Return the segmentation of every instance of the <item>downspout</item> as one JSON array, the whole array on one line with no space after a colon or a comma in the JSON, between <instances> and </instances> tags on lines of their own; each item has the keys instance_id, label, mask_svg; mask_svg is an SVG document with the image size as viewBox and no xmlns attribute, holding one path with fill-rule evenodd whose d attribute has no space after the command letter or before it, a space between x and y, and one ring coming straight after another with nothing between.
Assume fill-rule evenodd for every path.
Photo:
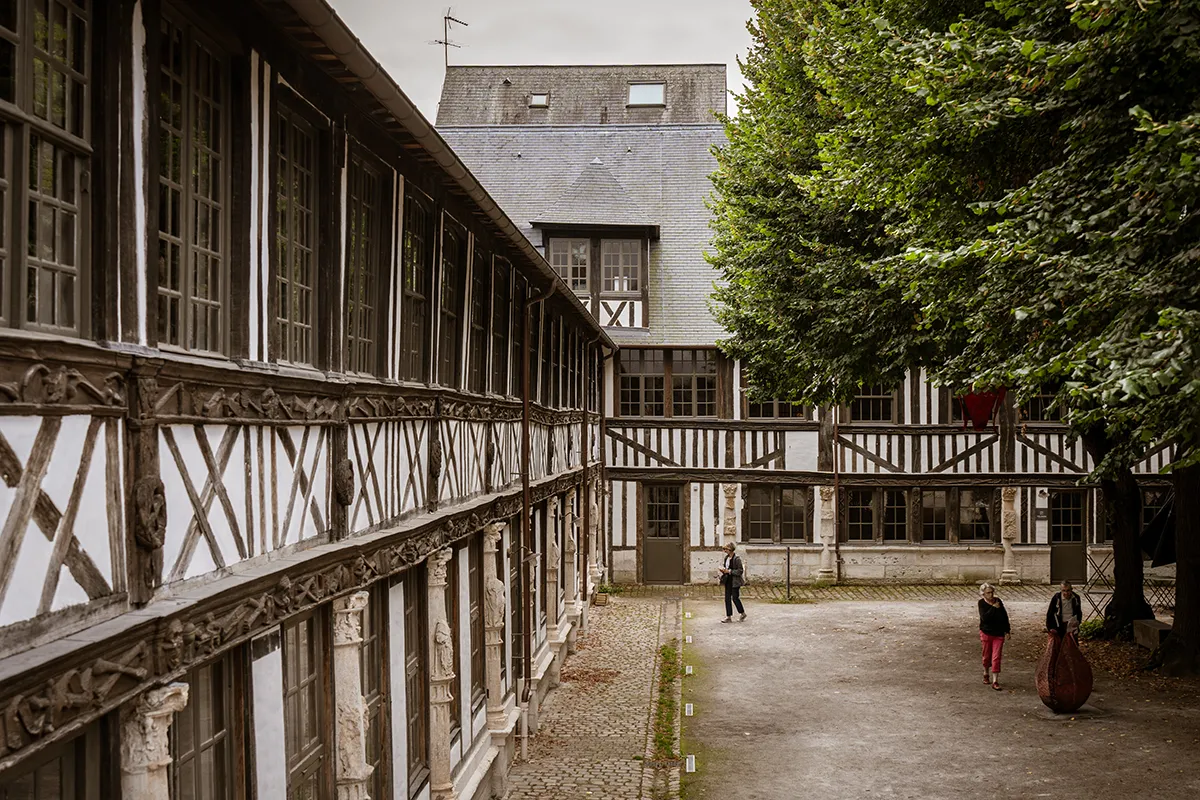
<instances>
[{"instance_id":1,"label":"downspout","mask_svg":"<svg viewBox=\"0 0 1200 800\"><path fill-rule=\"evenodd\" d=\"M532 592L528 591L530 583L530 560L533 556L531 522L530 457L531 444L530 427L531 393L530 333L533 309L554 294L556 286L553 282L547 290L529 299L525 304L523 334L521 459L522 499L521 534L522 538L521 581L523 593L523 641L524 681L522 702L528 704L531 692L532 663L533 613L531 603Z\"/></svg>"}]
</instances>

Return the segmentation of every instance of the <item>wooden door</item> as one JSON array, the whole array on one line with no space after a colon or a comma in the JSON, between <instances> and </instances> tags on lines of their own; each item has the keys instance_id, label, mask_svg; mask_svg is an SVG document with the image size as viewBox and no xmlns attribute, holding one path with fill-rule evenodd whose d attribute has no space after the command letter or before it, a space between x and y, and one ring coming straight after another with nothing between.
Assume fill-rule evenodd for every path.
<instances>
[{"instance_id":1,"label":"wooden door","mask_svg":"<svg viewBox=\"0 0 1200 800\"><path fill-rule=\"evenodd\" d=\"M1049 499L1049 534L1051 549L1051 582L1056 583L1066 580L1082 584L1086 579L1087 513L1087 493L1082 490L1052 490Z\"/></svg>"},{"instance_id":2,"label":"wooden door","mask_svg":"<svg viewBox=\"0 0 1200 800\"><path fill-rule=\"evenodd\" d=\"M647 584L682 584L684 579L684 560L683 487L679 485L645 485L642 489L642 513L643 581Z\"/></svg>"}]
</instances>

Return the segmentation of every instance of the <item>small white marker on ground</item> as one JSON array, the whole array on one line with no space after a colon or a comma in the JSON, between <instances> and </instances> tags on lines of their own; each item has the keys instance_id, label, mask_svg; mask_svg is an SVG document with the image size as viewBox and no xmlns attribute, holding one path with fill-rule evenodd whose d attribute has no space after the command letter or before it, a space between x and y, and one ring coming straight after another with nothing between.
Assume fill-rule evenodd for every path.
<instances>
[{"instance_id":1,"label":"small white marker on ground","mask_svg":"<svg viewBox=\"0 0 1200 800\"><path fill-rule=\"evenodd\" d=\"M694 707L692 703L685 703L685 716L689 717L693 716Z\"/></svg>"},{"instance_id":2,"label":"small white marker on ground","mask_svg":"<svg viewBox=\"0 0 1200 800\"><path fill-rule=\"evenodd\" d=\"M690 644L691 644L693 640L691 635L686 635L685 638L685 643Z\"/></svg>"},{"instance_id":3,"label":"small white marker on ground","mask_svg":"<svg viewBox=\"0 0 1200 800\"><path fill-rule=\"evenodd\" d=\"M691 665L687 665L686 667L685 665L685 675L692 675L693 673L693 669Z\"/></svg>"},{"instance_id":4,"label":"small white marker on ground","mask_svg":"<svg viewBox=\"0 0 1200 800\"><path fill-rule=\"evenodd\" d=\"M685 618L689 619L692 618L692 613L690 612L685 612Z\"/></svg>"},{"instance_id":5,"label":"small white marker on ground","mask_svg":"<svg viewBox=\"0 0 1200 800\"><path fill-rule=\"evenodd\" d=\"M695 773L695 756L692 754L688 754L686 757L686 762L685 771L688 773Z\"/></svg>"}]
</instances>

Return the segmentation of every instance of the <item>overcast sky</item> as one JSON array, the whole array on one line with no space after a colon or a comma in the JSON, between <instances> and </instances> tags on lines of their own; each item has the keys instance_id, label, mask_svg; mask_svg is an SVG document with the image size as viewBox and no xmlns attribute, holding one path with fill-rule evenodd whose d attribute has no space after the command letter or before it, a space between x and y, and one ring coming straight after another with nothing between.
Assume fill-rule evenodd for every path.
<instances>
[{"instance_id":1,"label":"overcast sky","mask_svg":"<svg viewBox=\"0 0 1200 800\"><path fill-rule=\"evenodd\" d=\"M739 93L743 82L735 60L746 53L751 40L745 26L753 12L748 0L459 0L450 4L455 17L468 23L468 27L454 26L449 37L463 47L450 49L451 65L544 64L727 63L727 87ZM449 5L433 0L330 0L338 13L430 121L435 120L444 72L442 47L428 42L442 38L442 17Z\"/></svg>"}]
</instances>

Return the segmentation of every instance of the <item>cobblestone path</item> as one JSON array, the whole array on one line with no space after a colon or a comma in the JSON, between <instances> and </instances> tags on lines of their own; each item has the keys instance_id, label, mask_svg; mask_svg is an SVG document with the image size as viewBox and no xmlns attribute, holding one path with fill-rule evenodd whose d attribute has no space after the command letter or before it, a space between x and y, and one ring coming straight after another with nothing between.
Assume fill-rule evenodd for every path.
<instances>
[{"instance_id":1,"label":"cobblestone path","mask_svg":"<svg viewBox=\"0 0 1200 800\"><path fill-rule=\"evenodd\" d=\"M652 769L643 776L656 656L662 627L669 640L676 620L677 601L661 596L637 597L613 597L606 607L591 607L590 631L578 640L578 652L568 659L561 675L563 683L549 694L541 711L541 729L530 742L529 761L515 763L508 779L510 800L638 800L649 797Z\"/></svg>"}]
</instances>

